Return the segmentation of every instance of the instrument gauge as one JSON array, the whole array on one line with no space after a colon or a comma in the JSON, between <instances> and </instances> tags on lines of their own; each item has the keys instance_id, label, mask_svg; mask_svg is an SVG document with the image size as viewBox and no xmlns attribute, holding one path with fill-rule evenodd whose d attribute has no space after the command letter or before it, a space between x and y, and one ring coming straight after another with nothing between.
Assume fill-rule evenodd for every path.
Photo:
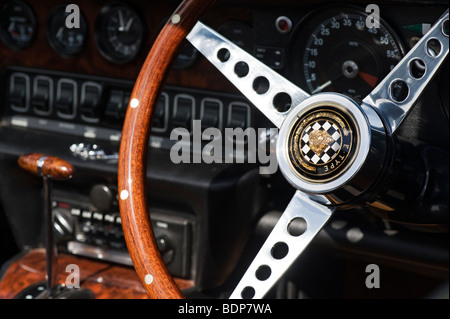
<instances>
[{"instance_id":1,"label":"instrument gauge","mask_svg":"<svg viewBox=\"0 0 450 319\"><path fill-rule=\"evenodd\" d=\"M182 47L179 53L172 66L173 68L178 70L187 69L193 66L196 62L198 58L199 54L199 53L196 49L190 42L186 42Z\"/></svg>"},{"instance_id":2,"label":"instrument gauge","mask_svg":"<svg viewBox=\"0 0 450 319\"><path fill-rule=\"evenodd\" d=\"M398 39L392 29L381 19L379 27L370 27L366 24L367 14L360 10L351 8L341 9L335 8L310 16L305 22L296 40L294 51L296 63L295 72L299 84L311 94L329 91L338 92L362 100L395 66L403 57L404 51Z\"/></svg>"},{"instance_id":3,"label":"instrument gauge","mask_svg":"<svg viewBox=\"0 0 450 319\"><path fill-rule=\"evenodd\" d=\"M80 53L83 48L87 38L87 24L84 17L80 12L80 23L79 28L68 28L66 25L66 18L70 13L65 11L66 5L58 6L53 9L50 14L47 23L47 37L52 48L62 56L71 57Z\"/></svg>"},{"instance_id":4,"label":"instrument gauge","mask_svg":"<svg viewBox=\"0 0 450 319\"><path fill-rule=\"evenodd\" d=\"M32 9L25 1L19 0L8 0L3 3L0 8L0 38L9 48L20 50L29 47L32 42L36 31L37 21L36 17Z\"/></svg>"},{"instance_id":5,"label":"instrument gauge","mask_svg":"<svg viewBox=\"0 0 450 319\"><path fill-rule=\"evenodd\" d=\"M96 21L95 28L95 40L98 48L103 57L112 62L119 64L124 64L134 59L139 52L143 42L144 36L144 22L137 12L127 5L120 3L113 3L102 8Z\"/></svg>"}]
</instances>

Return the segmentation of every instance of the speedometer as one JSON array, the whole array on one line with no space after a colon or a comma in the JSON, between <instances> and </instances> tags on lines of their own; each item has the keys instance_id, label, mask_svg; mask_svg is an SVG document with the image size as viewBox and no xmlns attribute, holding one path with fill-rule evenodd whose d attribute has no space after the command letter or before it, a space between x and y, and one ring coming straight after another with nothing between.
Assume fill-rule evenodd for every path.
<instances>
[{"instance_id":1,"label":"speedometer","mask_svg":"<svg viewBox=\"0 0 450 319\"><path fill-rule=\"evenodd\" d=\"M403 50L393 31L381 20L378 28L366 25L367 14L356 9L348 8L346 9L331 9L315 15L307 20L301 30L301 34L297 38L294 51L296 55L297 63L295 71L303 87L312 94L320 92L330 91L342 93L352 97L362 99L388 74L401 59L403 55Z\"/></svg>"}]
</instances>

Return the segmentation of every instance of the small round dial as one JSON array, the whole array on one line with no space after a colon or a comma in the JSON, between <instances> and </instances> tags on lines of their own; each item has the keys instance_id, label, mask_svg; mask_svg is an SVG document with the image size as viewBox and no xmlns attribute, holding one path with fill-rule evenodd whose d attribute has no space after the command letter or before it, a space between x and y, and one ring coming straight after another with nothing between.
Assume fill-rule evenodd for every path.
<instances>
[{"instance_id":1,"label":"small round dial","mask_svg":"<svg viewBox=\"0 0 450 319\"><path fill-rule=\"evenodd\" d=\"M69 28L66 24L66 20L70 12L66 12L66 6L58 6L53 9L50 14L47 23L47 36L50 44L54 50L63 56L67 56L69 57L77 55L83 48L87 38L87 24L84 16L80 13L79 27Z\"/></svg>"},{"instance_id":2,"label":"small round dial","mask_svg":"<svg viewBox=\"0 0 450 319\"><path fill-rule=\"evenodd\" d=\"M31 43L35 34L37 22L34 12L28 4L21 0L10 0L5 2L1 5L0 12L0 37L5 44L11 48L16 49L26 49Z\"/></svg>"},{"instance_id":3,"label":"small round dial","mask_svg":"<svg viewBox=\"0 0 450 319\"><path fill-rule=\"evenodd\" d=\"M103 57L114 63L122 64L133 60L139 52L143 42L144 36L144 22L135 10L124 4L113 4L102 7L96 22L96 28L95 39L99 50Z\"/></svg>"},{"instance_id":4,"label":"small round dial","mask_svg":"<svg viewBox=\"0 0 450 319\"><path fill-rule=\"evenodd\" d=\"M189 68L193 66L196 62L198 58L199 54L195 47L193 47L191 43L187 42L186 43L181 49L179 53L172 66L175 70L176 69L180 70Z\"/></svg>"}]
</instances>

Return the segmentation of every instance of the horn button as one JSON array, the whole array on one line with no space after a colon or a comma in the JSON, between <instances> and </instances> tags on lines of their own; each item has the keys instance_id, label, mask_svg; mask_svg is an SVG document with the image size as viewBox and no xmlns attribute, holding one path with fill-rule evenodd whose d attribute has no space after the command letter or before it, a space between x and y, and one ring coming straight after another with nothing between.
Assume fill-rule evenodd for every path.
<instances>
[{"instance_id":1,"label":"horn button","mask_svg":"<svg viewBox=\"0 0 450 319\"><path fill-rule=\"evenodd\" d=\"M283 174L294 187L307 193L331 195L345 188L347 192L352 193L352 197L357 197L370 187L370 182L375 180L381 169L386 156L386 137L381 120L372 108L362 106L346 96L335 93L320 93L312 96L305 100L288 114L280 130L277 148L278 163ZM335 199L332 204L340 204Z\"/></svg>"},{"instance_id":2,"label":"horn button","mask_svg":"<svg viewBox=\"0 0 450 319\"><path fill-rule=\"evenodd\" d=\"M293 168L300 178L313 182L319 182L332 179L344 171L349 166L353 159L358 142L356 131L351 119L338 109L326 107L318 107L297 119L293 126L289 135L288 148L289 160L291 161Z\"/></svg>"}]
</instances>

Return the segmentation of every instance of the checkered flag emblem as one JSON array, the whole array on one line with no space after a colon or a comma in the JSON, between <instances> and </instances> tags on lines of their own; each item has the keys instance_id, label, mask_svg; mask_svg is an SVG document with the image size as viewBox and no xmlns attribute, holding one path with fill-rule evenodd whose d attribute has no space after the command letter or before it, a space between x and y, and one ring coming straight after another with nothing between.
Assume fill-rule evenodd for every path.
<instances>
[{"instance_id":1,"label":"checkered flag emblem","mask_svg":"<svg viewBox=\"0 0 450 319\"><path fill-rule=\"evenodd\" d=\"M325 120L319 120L308 126L306 128L300 142L300 148L303 154L304 159L311 163L317 165L326 164L331 160L337 155L339 151L341 146L342 138L340 131L337 125L329 121L324 119ZM323 147L319 150L314 151L314 147L310 144L314 142L310 138L312 131L322 131L326 132L327 140L325 141L326 145L322 145Z\"/></svg>"}]
</instances>

